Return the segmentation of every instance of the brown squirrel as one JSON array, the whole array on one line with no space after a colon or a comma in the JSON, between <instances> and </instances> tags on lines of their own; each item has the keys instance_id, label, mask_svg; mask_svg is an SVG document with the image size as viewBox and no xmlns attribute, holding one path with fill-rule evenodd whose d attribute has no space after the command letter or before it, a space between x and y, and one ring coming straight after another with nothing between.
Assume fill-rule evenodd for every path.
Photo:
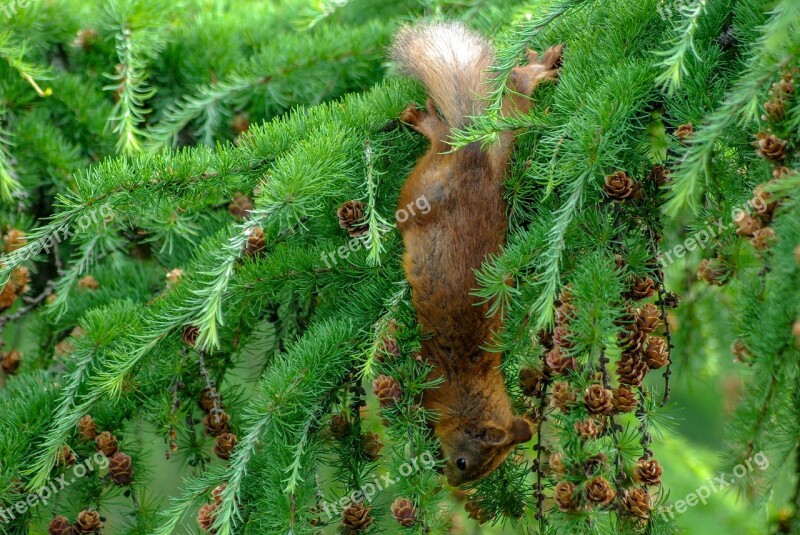
<instances>
[{"instance_id":1,"label":"brown squirrel","mask_svg":"<svg viewBox=\"0 0 800 535\"><path fill-rule=\"evenodd\" d=\"M480 479L495 470L516 445L532 439L530 424L513 412L501 371L501 354L484 349L503 324L499 316L487 317L488 306L470 294L477 284L474 272L489 256L500 252L508 225L502 183L514 142L514 132L501 132L499 143L484 151L477 142L453 152L447 140L452 130L469 125L470 119L486 109L486 97L493 89L489 68L494 60L494 50L487 40L458 23L438 23L408 27L398 33L390 54L405 72L421 80L430 96L424 112L411 105L400 118L429 139L432 145L405 182L398 201L401 208L424 196L430 205L430 211L397 223L405 244L404 269L412 288L412 299L423 334L421 354L433 367L430 379L443 378L442 385L425 390L422 405L439 413L433 425L436 436L440 439L448 482L455 486ZM512 96L504 99L502 114L527 113L531 104L528 98L540 81L556 79L561 53L561 45L549 49L540 60L536 52L529 52L527 65L513 69L508 81Z\"/></svg>"}]
</instances>

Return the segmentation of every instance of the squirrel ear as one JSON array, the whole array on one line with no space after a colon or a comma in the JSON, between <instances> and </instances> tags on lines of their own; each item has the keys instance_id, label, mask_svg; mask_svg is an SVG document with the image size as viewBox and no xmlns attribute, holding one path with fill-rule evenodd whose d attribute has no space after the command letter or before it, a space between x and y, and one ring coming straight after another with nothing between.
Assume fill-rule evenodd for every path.
<instances>
[{"instance_id":1,"label":"squirrel ear","mask_svg":"<svg viewBox=\"0 0 800 535\"><path fill-rule=\"evenodd\" d=\"M491 424L485 426L468 428L466 431L467 435L476 440L491 445L501 445L506 443L509 441L510 437L509 433L504 429Z\"/></svg>"},{"instance_id":2,"label":"squirrel ear","mask_svg":"<svg viewBox=\"0 0 800 535\"><path fill-rule=\"evenodd\" d=\"M514 419L512 431L512 442L515 444L519 444L527 442L532 439L532 433L529 422L523 418L518 417Z\"/></svg>"}]
</instances>

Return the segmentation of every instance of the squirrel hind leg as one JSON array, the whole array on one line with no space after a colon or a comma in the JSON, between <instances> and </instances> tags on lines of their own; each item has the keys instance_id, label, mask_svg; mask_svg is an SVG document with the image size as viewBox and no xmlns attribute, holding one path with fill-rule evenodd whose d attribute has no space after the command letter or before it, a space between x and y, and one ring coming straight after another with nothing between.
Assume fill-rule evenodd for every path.
<instances>
[{"instance_id":1,"label":"squirrel hind leg","mask_svg":"<svg viewBox=\"0 0 800 535\"><path fill-rule=\"evenodd\" d=\"M527 65L512 69L511 76L511 83L514 90L523 95L530 96L538 85L540 83L544 81L553 81L557 79L560 69L562 50L563 52L563 45L559 44L548 49L540 59L537 52L532 50L528 52L528 61Z\"/></svg>"},{"instance_id":2,"label":"squirrel hind leg","mask_svg":"<svg viewBox=\"0 0 800 535\"><path fill-rule=\"evenodd\" d=\"M401 120L410 125L415 130L424 135L433 143L443 142L449 136L449 129L439 116L434 107L432 99L428 99L426 103L426 110L419 110L416 105L412 104L407 107L401 115Z\"/></svg>"}]
</instances>

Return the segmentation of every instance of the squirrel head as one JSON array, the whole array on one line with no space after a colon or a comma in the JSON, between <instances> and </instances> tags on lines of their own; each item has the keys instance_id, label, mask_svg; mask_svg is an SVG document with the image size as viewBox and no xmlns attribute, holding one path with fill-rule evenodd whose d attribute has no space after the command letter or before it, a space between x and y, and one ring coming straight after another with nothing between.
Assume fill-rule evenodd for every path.
<instances>
[{"instance_id":1,"label":"squirrel head","mask_svg":"<svg viewBox=\"0 0 800 535\"><path fill-rule=\"evenodd\" d=\"M457 486L479 480L494 471L517 445L529 441L532 436L530 425L526 420L520 417L513 417L503 424L491 420L470 422L462 419L454 419L450 422L440 421L437 426L437 433L441 442L442 453L445 459L444 473L450 485Z\"/></svg>"}]
</instances>

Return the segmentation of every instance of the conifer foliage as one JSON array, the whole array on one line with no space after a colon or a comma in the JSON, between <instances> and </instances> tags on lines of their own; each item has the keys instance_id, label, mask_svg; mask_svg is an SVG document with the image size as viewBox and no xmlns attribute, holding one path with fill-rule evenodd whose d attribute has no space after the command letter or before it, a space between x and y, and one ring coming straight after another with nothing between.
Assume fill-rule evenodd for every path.
<instances>
[{"instance_id":1,"label":"conifer foliage","mask_svg":"<svg viewBox=\"0 0 800 535\"><path fill-rule=\"evenodd\" d=\"M0 336L0 533L339 533L445 533L464 522L536 533L673 533L667 468L659 458L660 439L667 435L672 377L690 373L704 349L728 343L748 381L727 433L725 458L732 469L762 452L771 459L770 469L735 481L754 506L764 506L781 474L799 465L800 419L800 6L795 0L528 0L287 0L256 2L134 0L31 2L10 2L0 17ZM536 433L488 477L457 492L446 489L429 423L437 416L419 406L431 367L417 355L421 338L402 268L402 241L393 223L431 206L396 206L399 190L427 143L397 119L410 102L425 103L421 87L395 74L385 55L392 35L404 24L433 19L460 20L495 41L499 51L493 74L502 81L533 51L565 43L559 82L536 90L529 115L502 116L498 89L485 113L454 134L452 147L493 143L503 130L518 130L517 147L504 185L510 223L506 247L478 270L476 295L504 318L504 329L490 343L504 354L503 371L517 411L531 421ZM783 534L800 530L800 490L769 528ZM163 500L164 469L179 473L180 484ZM63 476L71 483L58 490L52 484Z\"/></svg>"}]
</instances>

